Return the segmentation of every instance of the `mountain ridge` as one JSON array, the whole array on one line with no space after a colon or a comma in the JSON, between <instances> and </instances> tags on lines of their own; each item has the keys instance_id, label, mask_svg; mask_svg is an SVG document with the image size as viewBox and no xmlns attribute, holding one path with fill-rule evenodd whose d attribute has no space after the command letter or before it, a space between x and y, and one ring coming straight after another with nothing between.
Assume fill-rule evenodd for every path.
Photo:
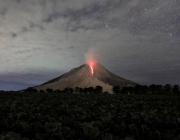
<instances>
[{"instance_id":1,"label":"mountain ridge","mask_svg":"<svg viewBox=\"0 0 180 140\"><path fill-rule=\"evenodd\" d=\"M92 87L101 86L103 87L103 91L107 91L111 93L112 93L112 87L115 86L119 85L120 87L129 86L134 86L138 84L134 82L129 80L128 80L116 75L113 73L109 71L104 67L101 64L97 63L93 68L94 74L93 72L93 76L91 72L91 68L88 64L84 64L78 67L73 69L66 73L58 77L48 81L38 86L33 87L38 90L44 90L48 88L50 88L54 90L58 90L56 89L62 90L66 88L67 87L73 88L78 87L84 88L87 87Z\"/></svg>"}]
</instances>

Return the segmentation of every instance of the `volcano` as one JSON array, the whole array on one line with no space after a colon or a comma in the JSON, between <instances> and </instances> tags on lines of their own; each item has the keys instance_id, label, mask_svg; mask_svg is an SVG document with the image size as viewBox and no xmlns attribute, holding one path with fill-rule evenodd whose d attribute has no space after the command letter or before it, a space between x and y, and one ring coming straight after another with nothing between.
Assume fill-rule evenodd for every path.
<instances>
[{"instance_id":1,"label":"volcano","mask_svg":"<svg viewBox=\"0 0 180 140\"><path fill-rule=\"evenodd\" d=\"M68 87L69 88L73 88L78 87L82 88L89 87L94 87L99 86L103 87L103 91L108 91L106 92L112 93L112 87L115 86L125 87L126 86L134 86L138 84L134 82L120 77L112 73L102 66L102 65L98 63L92 67L91 65L85 64L77 68L75 68L66 73L61 76L51 80L41 85L34 87L35 89L40 90L45 90L48 88L50 88L54 90L62 90Z\"/></svg>"}]
</instances>

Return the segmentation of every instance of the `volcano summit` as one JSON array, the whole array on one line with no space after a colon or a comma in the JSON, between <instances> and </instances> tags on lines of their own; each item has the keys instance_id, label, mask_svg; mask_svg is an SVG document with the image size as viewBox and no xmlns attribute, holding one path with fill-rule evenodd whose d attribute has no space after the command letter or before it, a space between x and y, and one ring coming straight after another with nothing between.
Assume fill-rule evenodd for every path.
<instances>
[{"instance_id":1,"label":"volcano summit","mask_svg":"<svg viewBox=\"0 0 180 140\"><path fill-rule=\"evenodd\" d=\"M110 93L112 93L112 87L114 86L118 86L122 87L127 86L134 86L138 84L132 81L128 80L127 80L116 75L112 73L102 66L101 64L97 63L98 64L91 65L85 64L77 68L75 68L66 73L61 76L51 80L41 85L34 87L35 89L40 90L45 90L48 88L50 88L54 90L62 90L68 87L69 88L73 88L78 87L82 88L89 87L94 87L99 86L103 87L103 91L107 91Z\"/></svg>"}]
</instances>

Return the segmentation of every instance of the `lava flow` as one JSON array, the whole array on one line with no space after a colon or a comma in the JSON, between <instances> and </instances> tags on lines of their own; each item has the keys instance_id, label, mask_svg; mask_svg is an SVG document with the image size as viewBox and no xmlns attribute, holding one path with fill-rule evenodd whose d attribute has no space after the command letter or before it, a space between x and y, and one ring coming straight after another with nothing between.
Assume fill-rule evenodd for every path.
<instances>
[{"instance_id":1,"label":"lava flow","mask_svg":"<svg viewBox=\"0 0 180 140\"><path fill-rule=\"evenodd\" d=\"M94 71L93 66L90 65L91 70L91 74L93 77Z\"/></svg>"},{"instance_id":2,"label":"lava flow","mask_svg":"<svg viewBox=\"0 0 180 140\"><path fill-rule=\"evenodd\" d=\"M88 64L90 68L91 72L91 76L95 75L94 74L94 64L96 63L92 62L89 62Z\"/></svg>"}]
</instances>

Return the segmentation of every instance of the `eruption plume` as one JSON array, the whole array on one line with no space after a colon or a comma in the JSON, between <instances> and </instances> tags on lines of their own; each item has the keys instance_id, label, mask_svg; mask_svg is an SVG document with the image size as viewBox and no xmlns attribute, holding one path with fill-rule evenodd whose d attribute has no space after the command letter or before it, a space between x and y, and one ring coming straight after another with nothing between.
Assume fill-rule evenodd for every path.
<instances>
[{"instance_id":1,"label":"eruption plume","mask_svg":"<svg viewBox=\"0 0 180 140\"><path fill-rule=\"evenodd\" d=\"M91 48L92 49L87 50L89 51L85 54L86 62L86 64L88 64L90 68L90 71L92 77L94 74L94 68L96 64L97 60L97 51L96 50Z\"/></svg>"}]
</instances>

